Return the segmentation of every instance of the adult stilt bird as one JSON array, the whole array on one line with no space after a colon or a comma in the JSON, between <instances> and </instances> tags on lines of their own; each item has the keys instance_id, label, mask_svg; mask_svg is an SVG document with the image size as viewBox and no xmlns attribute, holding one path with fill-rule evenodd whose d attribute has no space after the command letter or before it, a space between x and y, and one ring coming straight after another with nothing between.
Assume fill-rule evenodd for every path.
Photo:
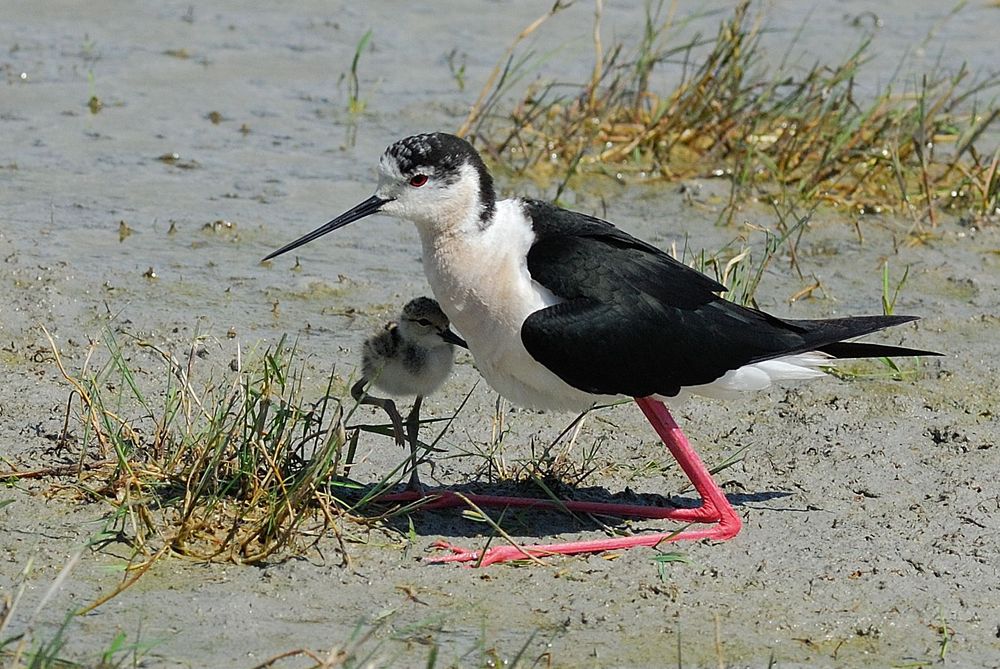
<instances>
[{"instance_id":1,"label":"adult stilt bird","mask_svg":"<svg viewBox=\"0 0 1000 669\"><path fill-rule=\"evenodd\" d=\"M528 198L497 200L491 176L474 148L461 138L441 133L410 136L389 146L381 157L374 196L267 257L272 258L376 212L414 222L422 242L423 266L437 301L466 341L482 375L492 387L516 405L555 410L583 410L596 403L627 396L635 400L701 496L702 506L691 510L570 502L558 505L573 510L708 523L707 529L541 546L491 548L484 554L444 545L455 553L439 560L493 562L541 555L602 551L683 539L727 539L737 534L742 523L662 403L683 393L722 395L766 388L774 382L823 376L820 368L832 359L935 354L926 351L846 340L916 319L912 316L868 316L822 320L786 320L720 298L726 287L603 220ZM478 496L475 502L545 507L544 501ZM456 496L445 494L438 505L462 504Z\"/></svg>"}]
</instances>

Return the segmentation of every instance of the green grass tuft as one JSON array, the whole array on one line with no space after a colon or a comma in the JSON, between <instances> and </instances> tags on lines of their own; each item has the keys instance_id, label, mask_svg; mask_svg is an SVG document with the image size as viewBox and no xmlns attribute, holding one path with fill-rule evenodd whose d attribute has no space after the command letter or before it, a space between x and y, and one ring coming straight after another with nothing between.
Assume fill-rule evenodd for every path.
<instances>
[{"instance_id":1,"label":"green grass tuft","mask_svg":"<svg viewBox=\"0 0 1000 669\"><path fill-rule=\"evenodd\" d=\"M342 559L347 560L340 524L350 506L337 496L352 487L338 487L339 475L350 465L344 407L333 394L334 374L318 400L306 401L320 393L304 387L304 367L295 361L295 349L284 339L261 355L244 360L238 346L231 365L224 370L214 369L198 356L204 345L196 341L181 358L144 340L120 338L109 330L78 372L69 374L54 344L55 360L78 400L79 435L64 434L64 444L76 444L80 456L71 490L109 507L107 537L128 543L134 554L120 588L91 605L95 607L134 583L158 558L170 554L198 560L255 563L306 550L327 533L339 539ZM164 368L158 378L137 374L129 360L142 352L159 358ZM105 362L92 368L91 364L100 358Z\"/></svg>"},{"instance_id":2,"label":"green grass tuft","mask_svg":"<svg viewBox=\"0 0 1000 669\"><path fill-rule=\"evenodd\" d=\"M998 125L1000 107L976 102L1000 85L1000 74L976 80L965 67L952 74L930 73L914 84L888 87L867 101L856 93L856 77L869 63L870 38L862 41L854 52L838 63L817 63L803 74L782 65L765 67L761 43L763 16L751 16L749 1L740 2L712 38L697 37L683 44L673 44L673 14L663 17L663 2L647 4L645 27L633 48L619 42L605 50L600 41L600 11L594 31L595 67L590 81L576 85L536 82L527 87L509 112L498 109L505 94L526 74L528 56L515 56L516 46L538 21L518 36L504 57L501 77L492 76L459 132L468 135L496 165L544 183L555 183L557 196L577 174L606 174L620 181L646 179L726 178L732 185L726 220L747 200L757 198L787 203L825 203L854 213L897 212L936 225L939 210L975 217L1000 215L1000 148L984 149L979 144ZM652 74L657 68L683 63L680 82L673 88L660 88Z\"/></svg>"}]
</instances>

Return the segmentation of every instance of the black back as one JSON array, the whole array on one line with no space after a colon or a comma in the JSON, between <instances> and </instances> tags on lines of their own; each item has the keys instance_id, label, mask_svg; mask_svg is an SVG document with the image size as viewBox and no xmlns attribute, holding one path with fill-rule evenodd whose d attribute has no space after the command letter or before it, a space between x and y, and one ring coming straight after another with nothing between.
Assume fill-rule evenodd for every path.
<instances>
[{"instance_id":1,"label":"black back","mask_svg":"<svg viewBox=\"0 0 1000 669\"><path fill-rule=\"evenodd\" d=\"M682 387L710 383L731 370L754 362L831 347L830 354L847 353L853 357L866 357L865 344L839 344L835 342L915 319L908 316L882 316L811 321L784 320L725 300L716 293L725 291L725 287L652 246L625 233L604 220L565 210L541 201L524 200L525 212L531 219L536 239L527 256L527 267L533 279L566 301L531 314L522 326L521 338L529 354L573 387L592 393L640 397L656 394L674 397ZM871 355L888 355L887 351L912 354L924 353L880 345Z\"/></svg>"}]
</instances>

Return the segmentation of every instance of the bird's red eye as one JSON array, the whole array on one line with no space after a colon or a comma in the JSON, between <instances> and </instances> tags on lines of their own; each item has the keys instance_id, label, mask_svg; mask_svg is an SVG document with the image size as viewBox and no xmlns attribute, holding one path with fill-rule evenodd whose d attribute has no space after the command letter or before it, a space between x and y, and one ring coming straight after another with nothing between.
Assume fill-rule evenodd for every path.
<instances>
[{"instance_id":1,"label":"bird's red eye","mask_svg":"<svg viewBox=\"0 0 1000 669\"><path fill-rule=\"evenodd\" d=\"M421 174L417 174L410 178L409 182L411 186L415 187L419 187L424 185L428 180L428 176Z\"/></svg>"}]
</instances>

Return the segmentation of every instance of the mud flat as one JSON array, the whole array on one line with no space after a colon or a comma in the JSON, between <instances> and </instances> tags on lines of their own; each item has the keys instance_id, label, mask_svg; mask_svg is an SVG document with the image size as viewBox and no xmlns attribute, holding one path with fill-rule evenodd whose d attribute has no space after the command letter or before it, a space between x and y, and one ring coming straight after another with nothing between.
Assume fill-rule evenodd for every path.
<instances>
[{"instance_id":1,"label":"mud flat","mask_svg":"<svg viewBox=\"0 0 1000 669\"><path fill-rule=\"evenodd\" d=\"M252 567L164 558L119 597L68 623L60 656L91 665L124 634L126 648L113 657L151 667L252 667L288 651L344 649L343 666L519 666L865 666L1000 666L1000 432L995 387L1000 374L1000 239L997 227L944 218L926 244L907 244L910 220L863 217L863 241L849 218L820 212L800 247L805 283L783 262L772 262L757 293L762 308L795 318L879 312L882 263L887 257L896 280L910 267L895 312L921 314L923 320L884 335L886 341L944 352L941 359L905 361L906 379L894 380L874 363L856 378L822 380L724 404L697 400L678 408L677 418L709 464L744 449L742 460L719 475L746 525L735 541L549 560L546 566L497 566L481 571L421 563L436 538L482 546L490 529L453 512L425 512L374 530L351 528L347 567L332 536L305 554ZM426 294L414 229L382 219L350 228L267 266L257 259L370 194L376 157L389 141L415 131L455 128L474 93L460 90L446 60L456 48L469 82L481 82L511 38L538 9L529 3L486 5L475 15L411 6L399 23L360 3L311 3L251 12L237 3L170 3L124 12L115 4L46 2L14 3L0 28L0 222L0 354L6 377L0 388L1 466L27 470L72 462L74 453L57 447L69 394L40 326L50 330L68 367L79 368L107 328L181 349L200 335L207 366L292 335L317 396L333 368L345 380L354 372L362 339L414 295ZM25 586L0 640L30 629L33 640L51 639L70 613L118 585L130 549L114 541L90 548L109 508L76 502L71 479L21 479L0 491L0 586L11 599ZM596 494L679 493L684 483L634 406L604 410L586 423L567 462L594 468L580 485ZM506 433L489 472L482 455L494 429L495 395L480 383L443 445L448 449L430 480L437 484L483 483L517 473L572 417L504 409ZM718 186L709 181L693 203L670 185L624 187L599 200L584 193L568 194L572 207L606 214L624 229L665 247L718 250L744 229L715 227ZM1000 10L973 2L950 19L933 3L887 3L879 43L887 77L908 48L916 71L938 57L954 68L964 59L981 68ZM503 526L520 542L596 535L601 529L557 514L509 514ZM802 43L826 49L858 38L840 10L817 8ZM404 458L391 442L364 435L353 477L371 482ZM589 49L590 7L579 6L541 34L574 53ZM428 415L449 415L479 378L464 357L446 390L426 403ZM362 115L346 112L346 73L357 41L372 27L373 49L362 54ZM160 361L135 351L130 364L149 381L164 373ZM606 24L625 32L642 18L610 7ZM774 225L770 210L748 206L741 218L761 226ZM803 14L774 11L778 27L791 30ZM823 286L812 299L788 300L815 278ZM679 550L687 562L657 563L658 554ZM299 653L273 666L311 666ZM933 40L912 47L933 28Z\"/></svg>"}]
</instances>

